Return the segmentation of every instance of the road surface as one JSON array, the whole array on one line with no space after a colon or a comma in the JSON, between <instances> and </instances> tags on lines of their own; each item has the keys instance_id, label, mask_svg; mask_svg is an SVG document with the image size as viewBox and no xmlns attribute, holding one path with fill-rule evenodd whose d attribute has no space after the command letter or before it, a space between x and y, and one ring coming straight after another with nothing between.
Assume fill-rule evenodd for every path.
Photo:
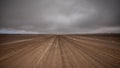
<instances>
[{"instance_id":1,"label":"road surface","mask_svg":"<svg viewBox=\"0 0 120 68\"><path fill-rule=\"evenodd\" d=\"M49 36L38 37L40 36L33 38L33 37L28 39L14 40L12 40L8 42L0 43L0 68L120 68L120 42L112 40L108 40L103 38L101 39L96 37L86 36L67 35L47 35Z\"/></svg>"}]
</instances>

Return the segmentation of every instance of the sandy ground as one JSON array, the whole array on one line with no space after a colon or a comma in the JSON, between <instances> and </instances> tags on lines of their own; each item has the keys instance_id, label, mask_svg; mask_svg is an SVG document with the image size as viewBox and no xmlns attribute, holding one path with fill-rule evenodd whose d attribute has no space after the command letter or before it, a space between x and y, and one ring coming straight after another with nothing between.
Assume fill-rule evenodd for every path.
<instances>
[{"instance_id":1,"label":"sandy ground","mask_svg":"<svg viewBox=\"0 0 120 68\"><path fill-rule=\"evenodd\" d=\"M97 36L97 35L93 37L93 36L70 35L47 35L43 36L37 35L38 36L34 36L25 38L24 37L19 39L18 37L3 37L0 39L5 38L3 39L5 40L1 40L0 47L0 68L120 68L120 41L114 39L120 39L120 37L117 37L111 36L107 38L103 36ZM15 38L14 40L10 40L10 38ZM6 38L7 41L5 41Z\"/></svg>"}]
</instances>

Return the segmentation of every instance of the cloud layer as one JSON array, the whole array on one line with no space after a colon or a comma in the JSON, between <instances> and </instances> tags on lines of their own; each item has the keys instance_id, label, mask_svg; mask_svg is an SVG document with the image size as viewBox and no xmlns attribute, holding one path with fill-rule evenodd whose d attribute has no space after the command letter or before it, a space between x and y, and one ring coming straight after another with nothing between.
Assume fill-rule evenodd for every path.
<instances>
[{"instance_id":1,"label":"cloud layer","mask_svg":"<svg viewBox=\"0 0 120 68\"><path fill-rule=\"evenodd\" d=\"M54 33L73 33L71 34L76 33L116 33L120 32L120 18L120 7L119 9L120 3L119 5L120 1L118 0L9 0L11 1L5 0L1 0L0 5L0 33L8 33L10 32L5 30L11 30L10 34L11 33L14 33L18 31L19 34L19 32L24 33L28 32L29 33L33 32L42 34L45 33L49 34ZM24 32L21 32L22 31Z\"/></svg>"}]
</instances>

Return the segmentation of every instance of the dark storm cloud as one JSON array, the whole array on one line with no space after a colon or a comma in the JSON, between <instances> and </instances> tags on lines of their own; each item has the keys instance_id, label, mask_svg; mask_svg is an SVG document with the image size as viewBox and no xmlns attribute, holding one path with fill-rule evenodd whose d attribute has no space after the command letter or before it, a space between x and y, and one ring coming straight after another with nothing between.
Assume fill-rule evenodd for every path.
<instances>
[{"instance_id":1,"label":"dark storm cloud","mask_svg":"<svg viewBox=\"0 0 120 68\"><path fill-rule=\"evenodd\" d=\"M113 32L119 32L120 30L120 6L120 0L0 0L0 33L9 32L11 32L10 31L14 33L14 31L17 32L15 31L26 33L26 32L31 33L31 32L44 33L99 33L99 32L101 33L106 32L104 33Z\"/></svg>"}]
</instances>

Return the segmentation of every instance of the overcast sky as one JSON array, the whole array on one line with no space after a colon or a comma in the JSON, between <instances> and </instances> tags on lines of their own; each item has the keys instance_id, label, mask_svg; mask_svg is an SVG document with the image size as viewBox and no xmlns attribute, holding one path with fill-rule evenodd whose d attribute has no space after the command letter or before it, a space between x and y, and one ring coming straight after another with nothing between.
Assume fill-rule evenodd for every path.
<instances>
[{"instance_id":1,"label":"overcast sky","mask_svg":"<svg viewBox=\"0 0 120 68\"><path fill-rule=\"evenodd\" d=\"M43 33L47 34L56 33L58 34L63 33L67 34L70 33L74 34L78 33L82 34L80 33L120 33L120 0L0 0L0 33L38 33L42 34Z\"/></svg>"}]
</instances>

